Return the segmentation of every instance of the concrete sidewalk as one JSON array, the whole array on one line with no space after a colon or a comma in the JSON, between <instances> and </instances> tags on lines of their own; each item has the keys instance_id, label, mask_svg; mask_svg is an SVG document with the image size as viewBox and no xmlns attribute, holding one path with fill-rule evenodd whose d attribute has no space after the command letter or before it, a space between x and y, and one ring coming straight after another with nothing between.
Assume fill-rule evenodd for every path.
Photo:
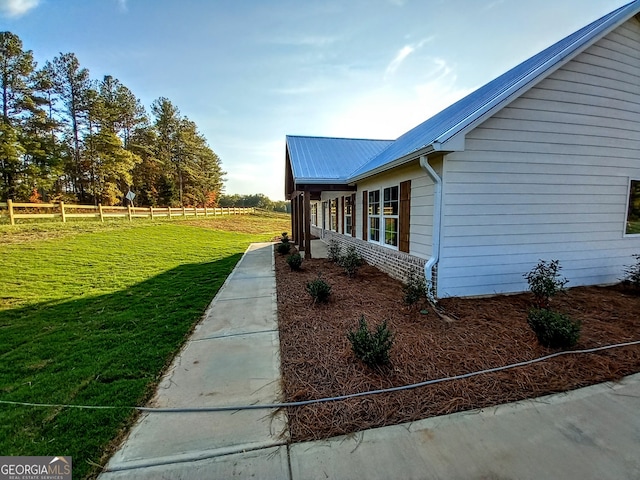
<instances>
[{"instance_id":1,"label":"concrete sidewalk","mask_svg":"<svg viewBox=\"0 0 640 480\"><path fill-rule=\"evenodd\" d=\"M251 245L215 297L205 315L161 382L151 405L157 407L200 407L257 404L281 402L279 344L277 325L277 310L272 243ZM273 410L245 410L229 412L177 413L145 413L132 429L127 439L110 461L101 479L165 479L246 478L256 474L258 478L287 478L289 474L287 451L288 432L284 413Z\"/></svg>"},{"instance_id":2,"label":"concrete sidewalk","mask_svg":"<svg viewBox=\"0 0 640 480\"><path fill-rule=\"evenodd\" d=\"M366 431L322 441L298 443L289 446L285 413L266 410L196 413L144 413L100 479L217 479L240 478L267 479L530 479L551 478L574 479L640 479L640 373L616 383L607 383L570 392L495 407ZM206 315L162 381L152 405L160 407L189 407L281 402L278 334L272 244L254 244L249 248L208 309Z\"/></svg>"}]
</instances>

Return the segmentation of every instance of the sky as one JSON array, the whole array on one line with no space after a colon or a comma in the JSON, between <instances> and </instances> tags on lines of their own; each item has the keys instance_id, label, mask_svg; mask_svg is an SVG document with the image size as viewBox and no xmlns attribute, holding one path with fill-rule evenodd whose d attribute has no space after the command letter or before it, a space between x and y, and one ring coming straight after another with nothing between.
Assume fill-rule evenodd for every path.
<instances>
[{"instance_id":1,"label":"sky","mask_svg":"<svg viewBox=\"0 0 640 480\"><path fill-rule=\"evenodd\" d=\"M273 200L284 200L285 135L300 135L384 139L394 139L457 100L560 39L631 0L345 0L0 0L0 31L10 31L21 38L25 50L32 50L39 67L61 53L73 52L95 80L110 74L130 89L148 109L153 101L165 96L196 124L222 162L226 175L225 194L264 194Z\"/></svg>"}]
</instances>

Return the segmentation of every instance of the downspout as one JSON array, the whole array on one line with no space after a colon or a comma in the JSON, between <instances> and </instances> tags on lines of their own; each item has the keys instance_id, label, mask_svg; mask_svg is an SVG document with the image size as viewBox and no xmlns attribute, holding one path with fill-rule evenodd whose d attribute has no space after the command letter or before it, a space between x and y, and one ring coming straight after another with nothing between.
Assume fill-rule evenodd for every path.
<instances>
[{"instance_id":1,"label":"downspout","mask_svg":"<svg viewBox=\"0 0 640 480\"><path fill-rule=\"evenodd\" d=\"M436 172L429 163L427 156L420 156L420 166L424 169L434 182L434 199L433 222L432 245L432 254L425 265L424 270L425 279L427 284L428 291L428 295L431 301L435 302L436 292L432 289L433 281L434 269L439 260L440 252L441 213L442 209L442 179Z\"/></svg>"}]
</instances>

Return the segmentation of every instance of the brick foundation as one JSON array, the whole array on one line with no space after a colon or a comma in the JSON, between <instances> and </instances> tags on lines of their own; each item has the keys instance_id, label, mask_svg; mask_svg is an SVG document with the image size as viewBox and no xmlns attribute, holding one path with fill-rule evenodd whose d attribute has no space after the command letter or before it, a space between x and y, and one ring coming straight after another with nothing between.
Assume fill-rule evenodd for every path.
<instances>
[{"instance_id":1,"label":"brick foundation","mask_svg":"<svg viewBox=\"0 0 640 480\"><path fill-rule=\"evenodd\" d=\"M376 267L383 271L392 277L406 283L409 272L412 268L421 273L423 272L426 259L419 258L411 255L374 244L353 237L347 236L312 226L312 234L322 239L327 243L332 240L336 240L342 245L343 249L351 245L355 246L356 250L360 256L364 258L367 263Z\"/></svg>"}]
</instances>

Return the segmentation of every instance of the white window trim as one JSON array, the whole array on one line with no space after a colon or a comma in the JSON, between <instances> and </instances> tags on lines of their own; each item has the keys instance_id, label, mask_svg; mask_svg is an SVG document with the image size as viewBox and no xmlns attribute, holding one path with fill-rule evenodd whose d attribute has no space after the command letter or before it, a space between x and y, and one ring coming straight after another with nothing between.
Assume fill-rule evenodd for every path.
<instances>
[{"instance_id":1,"label":"white window trim","mask_svg":"<svg viewBox=\"0 0 640 480\"><path fill-rule=\"evenodd\" d=\"M346 236L352 235L354 227L353 222L353 210L355 206L352 201L352 196L345 196L344 199L344 231ZM350 219L351 229L350 233L347 231L347 219ZM347 213L347 202L350 202L350 213Z\"/></svg>"},{"instance_id":2,"label":"white window trim","mask_svg":"<svg viewBox=\"0 0 640 480\"><path fill-rule=\"evenodd\" d=\"M629 216L629 211L631 192L631 186L632 182L640 182L640 178L633 177L629 177L627 188L626 203L625 214L623 228L623 237L636 238L640 237L640 233L627 233L627 224Z\"/></svg>"},{"instance_id":3,"label":"white window trim","mask_svg":"<svg viewBox=\"0 0 640 480\"><path fill-rule=\"evenodd\" d=\"M339 214L338 199L334 198L329 200L329 230L337 233L339 230ZM335 224L334 224L332 211L332 207L334 204L335 201Z\"/></svg>"},{"instance_id":4,"label":"white window trim","mask_svg":"<svg viewBox=\"0 0 640 480\"><path fill-rule=\"evenodd\" d=\"M395 185L388 185L375 189L370 190L368 195L372 192L378 191L379 199L380 213L377 215L371 215L367 210L367 234L368 242L393 250L399 251L400 218L400 188L399 183ZM396 187L397 188L398 194L398 215L384 215L384 190ZM385 219L396 219L397 221L396 241L397 245L393 245L385 243L386 225ZM376 216L379 220L379 235L380 241L371 240L371 218ZM370 207L370 201L368 197L368 210Z\"/></svg>"}]
</instances>

